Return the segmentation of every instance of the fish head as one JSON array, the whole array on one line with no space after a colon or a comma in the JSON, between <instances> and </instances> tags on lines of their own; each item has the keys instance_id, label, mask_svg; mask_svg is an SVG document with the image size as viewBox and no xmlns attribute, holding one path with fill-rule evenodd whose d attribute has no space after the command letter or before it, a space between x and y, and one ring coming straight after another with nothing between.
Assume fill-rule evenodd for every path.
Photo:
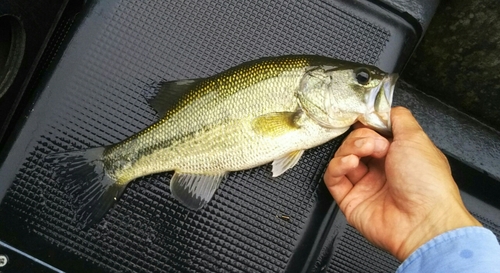
<instances>
[{"instance_id":1,"label":"fish head","mask_svg":"<svg viewBox=\"0 0 500 273\"><path fill-rule=\"evenodd\" d=\"M369 77L373 77L372 82L369 87L365 89L365 96L364 100L366 107L365 112L359 116L358 120L365 125L384 134L388 135L392 134L390 114L395 84L399 76L397 73L388 74L377 69L378 71L372 70ZM357 77L364 77L366 71L360 72L364 76L357 75Z\"/></svg>"},{"instance_id":2,"label":"fish head","mask_svg":"<svg viewBox=\"0 0 500 273\"><path fill-rule=\"evenodd\" d=\"M302 108L310 118L320 125L327 128L338 128L347 127L358 121L384 134L391 134L390 114L394 88L398 75L386 73L376 67L347 62L342 62L337 65L315 67L308 70L302 78L297 94Z\"/></svg>"}]
</instances>

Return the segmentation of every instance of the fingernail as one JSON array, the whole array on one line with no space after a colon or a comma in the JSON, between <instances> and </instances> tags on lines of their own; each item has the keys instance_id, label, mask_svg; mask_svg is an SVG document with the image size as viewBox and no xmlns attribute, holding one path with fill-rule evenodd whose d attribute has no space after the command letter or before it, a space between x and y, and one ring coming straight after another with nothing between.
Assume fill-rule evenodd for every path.
<instances>
[{"instance_id":1,"label":"fingernail","mask_svg":"<svg viewBox=\"0 0 500 273\"><path fill-rule=\"evenodd\" d=\"M359 148L360 146L361 148L366 141L364 138L363 139L359 139L354 142L354 145Z\"/></svg>"},{"instance_id":2,"label":"fingernail","mask_svg":"<svg viewBox=\"0 0 500 273\"><path fill-rule=\"evenodd\" d=\"M384 151L387 147L387 141L380 139L376 139L375 141L374 150L375 152L379 152Z\"/></svg>"},{"instance_id":3,"label":"fingernail","mask_svg":"<svg viewBox=\"0 0 500 273\"><path fill-rule=\"evenodd\" d=\"M341 158L341 162L344 163L348 162L349 160L350 155L346 155L348 156L345 156Z\"/></svg>"}]
</instances>

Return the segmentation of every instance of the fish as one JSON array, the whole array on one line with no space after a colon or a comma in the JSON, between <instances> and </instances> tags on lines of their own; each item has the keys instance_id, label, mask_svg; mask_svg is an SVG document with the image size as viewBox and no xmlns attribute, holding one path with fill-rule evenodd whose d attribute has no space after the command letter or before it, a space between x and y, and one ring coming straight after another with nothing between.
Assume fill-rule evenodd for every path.
<instances>
[{"instance_id":1,"label":"fish","mask_svg":"<svg viewBox=\"0 0 500 273\"><path fill-rule=\"evenodd\" d=\"M69 195L76 220L86 227L99 221L124 191L128 183L140 177L155 173L174 172L170 180L170 192L176 200L191 210L201 210L212 198L220 184L228 173L252 168L272 162L272 176L277 177L297 164L305 150L325 143L341 135L358 121L382 133L391 134L390 113L395 83L398 77L396 73L387 73L374 66L362 64L317 55L290 55L274 57L267 57L243 63L210 77L161 82L156 95L148 100L149 105L158 113L159 118L157 122L118 143L83 150L55 153L47 156L47 160L53 167L55 180L62 184L62 189Z\"/></svg>"}]
</instances>

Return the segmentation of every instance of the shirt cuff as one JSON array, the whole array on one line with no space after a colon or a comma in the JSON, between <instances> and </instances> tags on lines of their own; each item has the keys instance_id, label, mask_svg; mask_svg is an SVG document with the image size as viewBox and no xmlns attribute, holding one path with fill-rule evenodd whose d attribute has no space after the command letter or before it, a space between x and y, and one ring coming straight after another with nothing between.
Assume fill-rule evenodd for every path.
<instances>
[{"instance_id":1,"label":"shirt cuff","mask_svg":"<svg viewBox=\"0 0 500 273\"><path fill-rule=\"evenodd\" d=\"M400 265L396 272L398 273L423 272L500 272L500 247L496 237L490 230L482 227L465 227L443 233L430 240L415 251Z\"/></svg>"}]
</instances>

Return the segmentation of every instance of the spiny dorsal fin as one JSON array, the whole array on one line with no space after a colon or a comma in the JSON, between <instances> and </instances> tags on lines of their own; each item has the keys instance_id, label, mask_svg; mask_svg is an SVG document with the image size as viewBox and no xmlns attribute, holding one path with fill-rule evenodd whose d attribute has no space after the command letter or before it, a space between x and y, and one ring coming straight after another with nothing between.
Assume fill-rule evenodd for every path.
<instances>
[{"instance_id":1,"label":"spiny dorsal fin","mask_svg":"<svg viewBox=\"0 0 500 273\"><path fill-rule=\"evenodd\" d=\"M252 121L252 127L255 132L262 135L267 136L271 136L273 137L282 135L294 130L298 129L300 126L296 123L302 114L302 111L297 111L295 112L276 112L270 113L260 116L256 118Z\"/></svg>"},{"instance_id":2,"label":"spiny dorsal fin","mask_svg":"<svg viewBox=\"0 0 500 273\"><path fill-rule=\"evenodd\" d=\"M148 100L149 105L157 112L160 117L164 117L167 111L173 108L185 94L192 90L194 86L205 79L201 78L199 79L193 79L173 81L164 82L160 83L159 89L156 95Z\"/></svg>"},{"instance_id":3,"label":"spiny dorsal fin","mask_svg":"<svg viewBox=\"0 0 500 273\"><path fill-rule=\"evenodd\" d=\"M276 177L282 174L287 170L293 167L297 164L304 152L304 150L297 150L299 151L294 151L284 156L273 161L272 166L273 177Z\"/></svg>"},{"instance_id":4,"label":"spiny dorsal fin","mask_svg":"<svg viewBox=\"0 0 500 273\"><path fill-rule=\"evenodd\" d=\"M170 190L173 195L180 203L193 210L197 210L202 208L210 201L225 175L225 173L213 174L194 174L175 172L170 182Z\"/></svg>"}]
</instances>

